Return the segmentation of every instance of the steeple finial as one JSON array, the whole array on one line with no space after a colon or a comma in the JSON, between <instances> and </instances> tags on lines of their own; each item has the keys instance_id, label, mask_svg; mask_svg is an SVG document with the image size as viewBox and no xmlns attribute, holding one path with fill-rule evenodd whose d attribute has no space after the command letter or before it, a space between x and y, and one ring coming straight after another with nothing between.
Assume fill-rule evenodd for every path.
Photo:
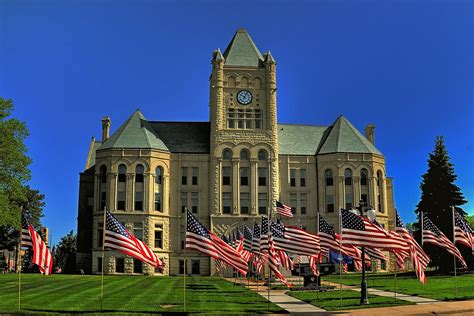
<instances>
[{"instance_id":1,"label":"steeple finial","mask_svg":"<svg viewBox=\"0 0 474 316\"><path fill-rule=\"evenodd\" d=\"M213 53L213 59L211 60L218 62L223 62L225 60L219 48L217 48Z\"/></svg>"},{"instance_id":2,"label":"steeple finial","mask_svg":"<svg viewBox=\"0 0 474 316\"><path fill-rule=\"evenodd\" d=\"M264 54L264 63L271 64L276 64L276 62L272 55L270 51L268 51L268 52Z\"/></svg>"}]
</instances>

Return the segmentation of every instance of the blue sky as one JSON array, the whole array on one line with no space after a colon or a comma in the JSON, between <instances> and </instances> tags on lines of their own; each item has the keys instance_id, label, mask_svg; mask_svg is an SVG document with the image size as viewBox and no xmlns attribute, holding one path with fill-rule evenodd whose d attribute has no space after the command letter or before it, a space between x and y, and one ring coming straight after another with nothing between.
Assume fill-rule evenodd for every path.
<instances>
[{"instance_id":1,"label":"blue sky","mask_svg":"<svg viewBox=\"0 0 474 316\"><path fill-rule=\"evenodd\" d=\"M284 123L329 125L342 113L361 131L368 122L376 124L376 144L386 157L388 176L394 177L395 203L405 221L414 221L414 208L419 200L421 175L426 172L428 153L432 151L436 134L445 136L447 148L459 177L457 183L470 203L464 209L474 214L473 144L474 140L474 2L468 0L356 1L208 1L96 0L40 1L0 0L0 96L14 99L15 105L14 116L26 121L32 135L26 141L33 161L31 185L46 194L45 225L49 225L54 241L76 227L79 172L83 171L91 136L101 137L101 116L111 115L113 132L138 107L150 120L208 121L208 81L212 51L219 47L223 51L238 27L246 28L261 51L271 50L278 64L278 121Z\"/></svg>"}]
</instances>

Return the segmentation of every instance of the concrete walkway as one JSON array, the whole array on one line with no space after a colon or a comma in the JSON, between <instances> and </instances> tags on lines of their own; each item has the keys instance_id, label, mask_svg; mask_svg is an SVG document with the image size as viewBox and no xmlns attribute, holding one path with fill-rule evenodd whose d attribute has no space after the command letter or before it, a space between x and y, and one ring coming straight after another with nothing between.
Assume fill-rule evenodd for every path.
<instances>
[{"instance_id":1,"label":"concrete walkway","mask_svg":"<svg viewBox=\"0 0 474 316\"><path fill-rule=\"evenodd\" d=\"M416 303L417 304L430 304L435 303L440 301L434 299L417 296L411 296L406 294L400 293L396 293L396 298L398 299ZM385 291L373 288L368 288L368 293L379 296L388 297L395 297L395 292ZM354 286L342 285L342 289L348 290L352 290L360 292L361 291L360 287ZM325 284L335 286L338 290L341 284L330 282L322 282Z\"/></svg>"},{"instance_id":2,"label":"concrete walkway","mask_svg":"<svg viewBox=\"0 0 474 316\"><path fill-rule=\"evenodd\" d=\"M323 309L319 308L315 306L297 299L286 294L287 290L270 290L270 301L285 310L292 314L295 313L307 313L311 314L322 313L328 313ZM249 286L247 282L243 281L242 283L247 287L252 290L256 292L260 295L266 299L268 299L268 287L259 284L257 288L257 283L251 282ZM238 279L230 279L229 277L228 281L234 283L241 284L241 281Z\"/></svg>"}]
</instances>

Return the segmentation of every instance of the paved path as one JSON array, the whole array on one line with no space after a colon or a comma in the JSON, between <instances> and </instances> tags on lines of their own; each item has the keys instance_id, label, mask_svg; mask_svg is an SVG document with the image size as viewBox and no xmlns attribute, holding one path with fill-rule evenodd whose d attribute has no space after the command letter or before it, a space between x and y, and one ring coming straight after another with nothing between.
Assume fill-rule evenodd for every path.
<instances>
[{"instance_id":1,"label":"paved path","mask_svg":"<svg viewBox=\"0 0 474 316\"><path fill-rule=\"evenodd\" d=\"M396 293L396 298L399 299L408 301L413 302L417 304L430 304L435 303L440 301L434 299L416 296L411 296L406 294L400 293ZM368 293L371 294L386 297L395 297L395 292L385 291L373 288L368 288ZM361 291L360 287L354 286L342 285L342 289L354 290L359 292ZM339 290L340 284L331 282L324 282L322 283L334 286Z\"/></svg>"},{"instance_id":2,"label":"paved path","mask_svg":"<svg viewBox=\"0 0 474 316\"><path fill-rule=\"evenodd\" d=\"M270 301L275 304L292 314L295 313L307 313L311 314L320 313L326 313L326 311L320 308L310 304L297 299L286 294L287 290L270 290ZM243 281L244 285L250 289L256 292L260 295L266 299L268 299L268 288L262 285L258 285L258 292L257 289L257 284L252 281L248 287L247 282ZM240 284L242 282L238 279L227 279L228 281Z\"/></svg>"}]
</instances>

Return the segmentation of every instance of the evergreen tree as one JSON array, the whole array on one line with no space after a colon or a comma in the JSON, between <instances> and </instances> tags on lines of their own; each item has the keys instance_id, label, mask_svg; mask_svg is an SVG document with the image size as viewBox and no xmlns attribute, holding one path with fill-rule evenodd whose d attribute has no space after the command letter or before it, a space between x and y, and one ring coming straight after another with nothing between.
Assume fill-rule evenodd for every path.
<instances>
[{"instance_id":1,"label":"evergreen tree","mask_svg":"<svg viewBox=\"0 0 474 316\"><path fill-rule=\"evenodd\" d=\"M437 136L435 143L435 147L433 152L429 154L428 165L428 171L423 175L420 187L422 192L421 199L415 211L419 220L421 211L428 216L433 222L449 239L453 239L452 205L457 207L467 203L459 187L454 184L457 177L454 171L454 165L451 163L445 146L443 137ZM439 267L441 272L447 272L453 269L453 258L440 248L427 245L425 249L432 259L432 264ZM456 209L463 215L467 215L461 208Z\"/></svg>"},{"instance_id":2,"label":"evergreen tree","mask_svg":"<svg viewBox=\"0 0 474 316\"><path fill-rule=\"evenodd\" d=\"M55 248L54 251L54 264L55 268L60 268L63 273L73 273L75 268L75 257L77 250L77 235L71 230L69 234L61 238L61 240Z\"/></svg>"}]
</instances>

